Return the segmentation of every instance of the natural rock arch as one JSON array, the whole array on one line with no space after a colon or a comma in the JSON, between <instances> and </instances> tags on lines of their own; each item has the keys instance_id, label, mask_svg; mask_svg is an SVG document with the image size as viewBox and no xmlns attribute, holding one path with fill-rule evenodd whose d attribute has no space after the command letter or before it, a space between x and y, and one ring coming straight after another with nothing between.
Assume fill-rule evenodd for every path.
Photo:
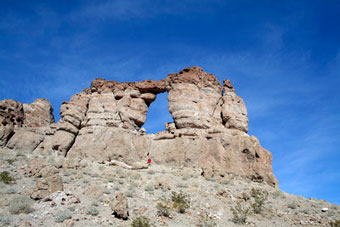
<instances>
[{"instance_id":1,"label":"natural rock arch","mask_svg":"<svg viewBox=\"0 0 340 227\"><path fill-rule=\"evenodd\" d=\"M91 83L91 87L71 97L69 102L63 102L60 111L61 120L55 124L48 120L40 124L34 110L31 117L23 117L34 123L25 128L13 123L10 129L8 125L0 127L0 145L13 149L27 149L31 152L53 152L71 159L81 159L86 158L98 161L118 160L130 164L150 158L157 164L200 168L208 175L231 173L247 177L255 181L264 181L277 187L277 180L273 174L271 165L272 159L271 153L262 147L256 137L247 135L248 127L247 111L242 98L236 95L235 90L229 80L223 80L223 87L216 77L205 72L200 67L191 67L174 74L169 74L165 79L157 81L149 80L138 82L132 82L120 83L103 79L96 79ZM174 120L173 124L167 124L166 131L148 135L138 132L145 122L148 108L158 94L168 91L169 110ZM8 111L1 111L0 119L12 119ZM47 117L51 112L49 108L41 108ZM0 106L7 106L6 101L1 101Z\"/></svg>"}]
</instances>

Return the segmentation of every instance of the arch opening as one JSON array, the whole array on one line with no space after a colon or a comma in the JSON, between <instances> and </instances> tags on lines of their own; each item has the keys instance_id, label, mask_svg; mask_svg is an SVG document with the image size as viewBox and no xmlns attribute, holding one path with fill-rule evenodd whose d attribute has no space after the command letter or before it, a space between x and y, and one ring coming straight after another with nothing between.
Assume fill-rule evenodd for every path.
<instances>
[{"instance_id":1,"label":"arch opening","mask_svg":"<svg viewBox=\"0 0 340 227\"><path fill-rule=\"evenodd\" d=\"M155 101L150 104L147 115L146 120L143 126L142 127L146 129L146 133L149 134L154 134L161 131L165 131L165 123L169 122L173 122L173 119L169 111L168 106L168 101L167 97L168 93L164 91L164 93L157 94Z\"/></svg>"}]
</instances>

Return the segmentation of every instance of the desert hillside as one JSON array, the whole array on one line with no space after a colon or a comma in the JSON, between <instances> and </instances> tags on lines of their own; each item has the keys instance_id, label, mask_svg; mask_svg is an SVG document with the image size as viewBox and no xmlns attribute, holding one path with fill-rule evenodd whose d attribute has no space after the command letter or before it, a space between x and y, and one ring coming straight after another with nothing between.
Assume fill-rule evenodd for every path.
<instances>
[{"instance_id":1,"label":"desert hillside","mask_svg":"<svg viewBox=\"0 0 340 227\"><path fill-rule=\"evenodd\" d=\"M47 99L38 99L30 105L7 99L0 101L0 175L1 192L0 225L5 226L201 226L340 226L340 206L325 201L288 194L278 189L278 182L272 171L272 153L261 146L257 137L248 134L248 118L246 106L229 80L224 80L222 85L214 75L205 72L199 67L189 67L158 81L149 80L123 83L96 78L90 86L63 103L60 109L61 119L55 124L52 106ZM150 134L143 128L149 107L159 94L168 93L168 106L174 122L165 123L166 131Z\"/></svg>"}]
</instances>

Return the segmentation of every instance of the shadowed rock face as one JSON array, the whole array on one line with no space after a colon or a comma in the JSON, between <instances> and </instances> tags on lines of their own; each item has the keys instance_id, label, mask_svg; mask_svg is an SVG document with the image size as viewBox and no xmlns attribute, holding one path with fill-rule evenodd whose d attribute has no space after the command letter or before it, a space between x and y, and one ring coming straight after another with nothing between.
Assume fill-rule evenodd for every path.
<instances>
[{"instance_id":1,"label":"shadowed rock face","mask_svg":"<svg viewBox=\"0 0 340 227\"><path fill-rule=\"evenodd\" d=\"M48 100L42 99L37 100L32 104L21 104L13 100L5 100L0 102L0 119L3 123L2 129L7 125L11 125L20 137L28 136L25 146L32 152L55 152L71 159L76 158L87 158L99 161L116 160L131 164L152 158L154 163L163 165L202 168L202 174L211 175L222 175L230 173L247 177L255 181L264 181L276 187L278 182L272 173L271 162L272 158L270 152L264 149L256 138L247 134L248 128L247 112L243 99L236 95L235 90L229 80L224 80L223 87L214 75L206 73L200 67L189 67L175 74L169 74L165 79L157 81L148 80L137 82L120 83L103 79L97 79L92 82L90 89L86 89L70 98L69 102L63 102L60 111L61 120L56 124L52 124L54 120ZM168 106L174 122L166 124L167 131L157 133L156 135L139 132L146 119L148 108L158 94L168 92ZM8 140L5 128L0 135L0 141L11 149L19 149L23 147L18 140Z\"/></svg>"}]
</instances>

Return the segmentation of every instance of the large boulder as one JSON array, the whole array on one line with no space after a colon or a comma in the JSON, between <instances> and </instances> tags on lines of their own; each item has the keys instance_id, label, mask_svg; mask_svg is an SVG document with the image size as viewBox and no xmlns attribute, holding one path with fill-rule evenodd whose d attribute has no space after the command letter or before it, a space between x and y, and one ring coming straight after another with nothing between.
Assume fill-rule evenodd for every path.
<instances>
[{"instance_id":1,"label":"large boulder","mask_svg":"<svg viewBox=\"0 0 340 227\"><path fill-rule=\"evenodd\" d=\"M36 100L31 104L23 104L24 116L24 125L28 127L37 127L48 126L52 123L54 123L54 118L52 104L51 106L50 102L46 99L41 98Z\"/></svg>"},{"instance_id":2,"label":"large boulder","mask_svg":"<svg viewBox=\"0 0 340 227\"><path fill-rule=\"evenodd\" d=\"M200 67L192 67L191 68L187 68L181 71L177 74L170 74L166 79L169 85L168 91L169 109L170 112L178 129L185 128L192 128L207 129L222 124L222 120L220 115L221 111L221 102L222 88L220 83L216 77L203 71Z\"/></svg>"}]
</instances>

